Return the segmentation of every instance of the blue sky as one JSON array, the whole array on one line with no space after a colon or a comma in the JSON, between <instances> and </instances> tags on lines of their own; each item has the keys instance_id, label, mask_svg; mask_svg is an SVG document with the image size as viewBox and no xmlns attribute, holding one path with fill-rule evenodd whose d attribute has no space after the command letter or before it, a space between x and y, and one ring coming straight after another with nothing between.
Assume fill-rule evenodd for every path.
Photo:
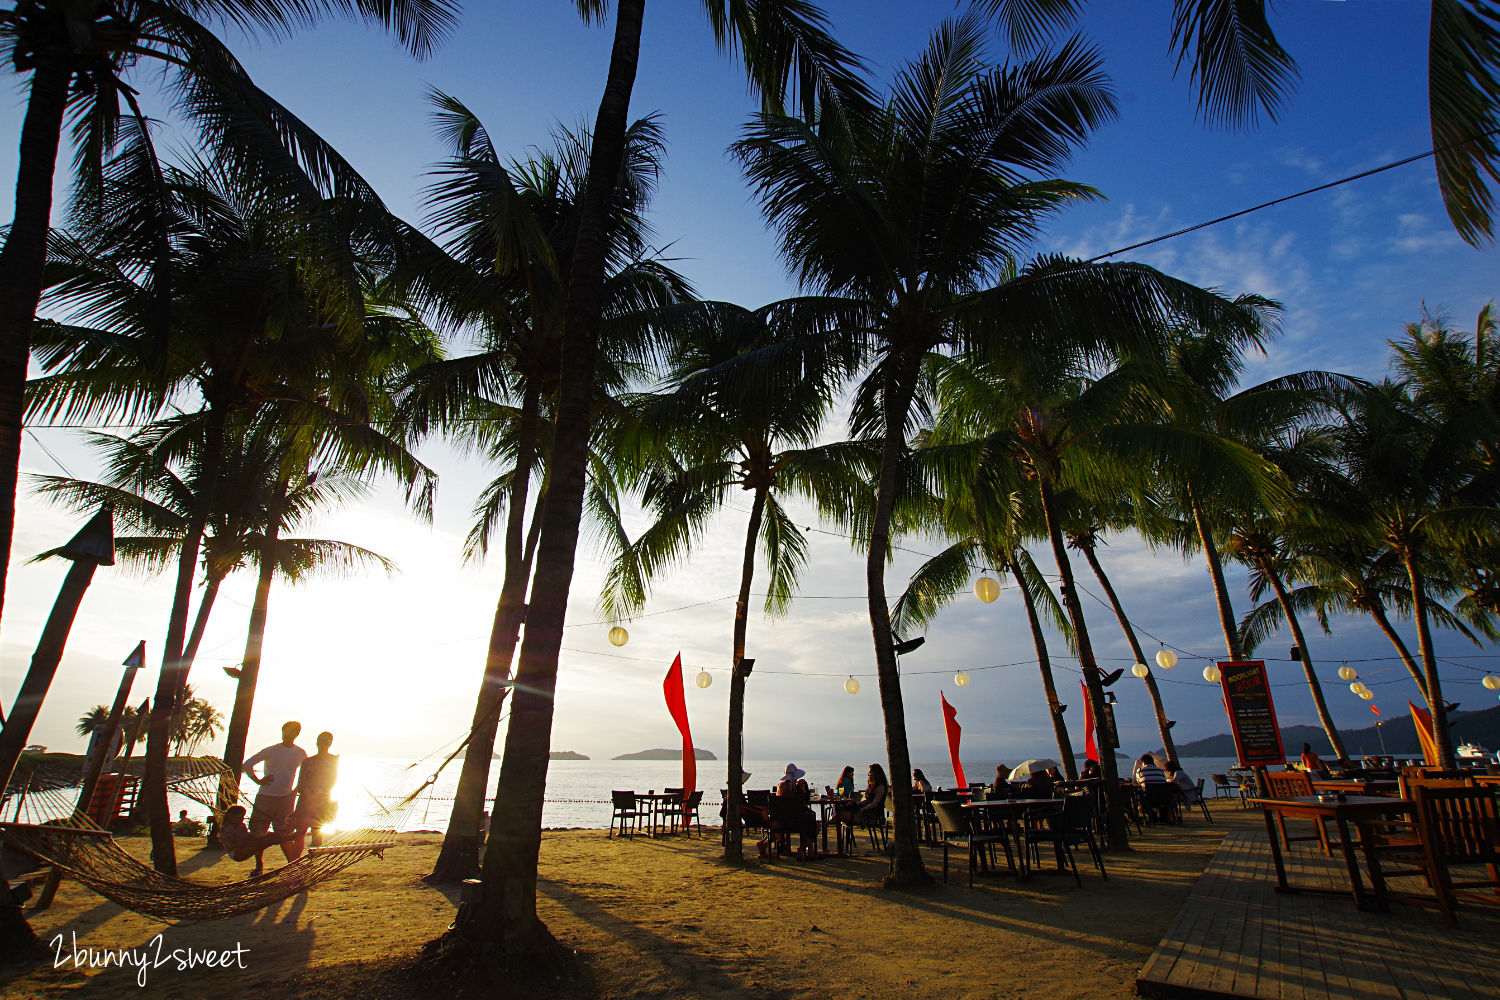
<instances>
[{"instance_id":1,"label":"blue sky","mask_svg":"<svg viewBox=\"0 0 1500 1000\"><path fill-rule=\"evenodd\" d=\"M1426 150L1425 3L1369 2L1279 4L1275 23L1303 78L1281 121L1250 131L1209 131L1196 120L1187 78L1172 78L1165 3L1095 3L1082 26L1099 44L1121 100L1120 119L1101 130L1064 175L1096 187L1107 199L1060 215L1034 249L1089 257ZM424 452L444 476L434 525L413 523L392 492L332 518L319 530L391 554L403 567L396 577L320 583L275 592L253 742L272 740L283 717L334 730L347 752L422 754L460 734L467 723L498 583L498 566L462 567L457 556L470 504L489 473L437 446ZM1131 258L1228 293L1256 292L1284 302L1284 335L1250 368L1253 379L1314 367L1376 377L1385 371L1386 341L1427 307L1445 310L1462 330L1500 289L1497 252L1466 247L1447 225L1428 160L1131 253ZM455 38L420 65L368 28L333 24L282 42L233 41L255 78L343 151L400 214L419 222L423 172L441 155L430 129L425 91L440 88L467 102L513 155L546 143L554 123L591 123L608 55L609 31L584 27L566 2L470 6ZM660 113L670 149L653 220L662 244L703 295L755 306L795 292L726 149L753 108L738 67L715 51L696 4L655 2L649 6L633 114ZM721 751L732 605L745 512L732 505L694 562L661 583L626 648L610 648L592 605L602 571L591 549L581 551L560 684L554 744L600 757L671 742L671 724L661 704L660 677L679 648L691 675L707 666L718 682L688 698L699 744ZM747 700L747 755L877 758L883 746L859 559L840 538L814 531L802 598L784 620L752 619L749 652L758 659ZM1024 618L1010 590L991 606L963 598L931 628L926 646L904 660L908 726L915 757L936 756L942 744L938 691L945 690L965 728L966 758L1051 755L1052 747ZM168 583L104 570L86 602L35 741L65 747L73 719L114 691L116 665L141 637L158 657L170 598ZM1132 616L1147 632L1203 657L1223 654L1204 567L1120 537L1103 554ZM76 520L23 498L0 654L0 703L9 705L63 570L16 564L70 535ZM1356 664L1389 716L1416 692L1374 628L1353 620L1311 640L1338 721L1362 727L1374 717L1333 675L1343 658ZM917 52L949 3L827 3L841 40L866 58L879 81ZM239 661L252 579L229 585L193 680L220 707L230 705L233 684L217 669ZM1198 676L1205 661L1188 658L1160 680L1179 740L1226 731L1215 689ZM1491 652L1443 636L1448 694L1469 709L1490 703L1478 683ZM1311 702L1280 635L1265 648L1283 722L1313 722ZM91 461L68 431L39 429L25 440L24 470L56 473L37 438L75 474L88 475ZM1129 673L1117 687L1126 753L1155 745L1148 701ZM1100 657L1128 666L1127 648L1104 607L1086 607ZM894 596L920 557L904 551L892 562L887 585ZM0 107L0 135L17 135L21 95ZM15 148L0 148L0 182L10 191ZM1076 676L1060 658L1060 688L1076 702ZM839 686L846 675L862 676L865 690L851 698ZM911 540L909 549L934 553L940 540ZM960 666L974 677L962 690L950 680Z\"/></svg>"}]
</instances>

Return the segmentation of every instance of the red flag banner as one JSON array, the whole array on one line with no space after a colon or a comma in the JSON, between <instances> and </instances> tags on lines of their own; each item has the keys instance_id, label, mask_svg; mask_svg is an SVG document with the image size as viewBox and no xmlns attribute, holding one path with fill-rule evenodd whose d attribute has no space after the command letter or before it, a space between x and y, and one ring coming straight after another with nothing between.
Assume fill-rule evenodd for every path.
<instances>
[{"instance_id":1,"label":"red flag banner","mask_svg":"<svg viewBox=\"0 0 1500 1000\"><path fill-rule=\"evenodd\" d=\"M1093 708L1085 681L1080 680L1084 709L1084 714L1086 759L1100 762L1097 746L1096 735L1093 714Z\"/></svg>"},{"instance_id":2,"label":"red flag banner","mask_svg":"<svg viewBox=\"0 0 1500 1000\"><path fill-rule=\"evenodd\" d=\"M1440 763L1434 736L1433 720L1430 713L1409 701L1408 703L1414 725L1416 729L1425 759L1430 764Z\"/></svg>"},{"instance_id":3,"label":"red flag banner","mask_svg":"<svg viewBox=\"0 0 1500 1000\"><path fill-rule=\"evenodd\" d=\"M1371 712L1376 715L1379 716L1383 714L1378 708L1377 706L1372 703L1369 707Z\"/></svg>"},{"instance_id":4,"label":"red flag banner","mask_svg":"<svg viewBox=\"0 0 1500 1000\"><path fill-rule=\"evenodd\" d=\"M956 709L947 702L944 694L940 690L940 696L951 763L957 787L961 789L968 785L960 760L960 748L961 728L956 719Z\"/></svg>"},{"instance_id":5,"label":"red flag banner","mask_svg":"<svg viewBox=\"0 0 1500 1000\"><path fill-rule=\"evenodd\" d=\"M696 789L696 759L688 720L680 654L678 652L665 678L663 688L667 708L681 734L683 742L683 811L687 815L687 803Z\"/></svg>"}]
</instances>

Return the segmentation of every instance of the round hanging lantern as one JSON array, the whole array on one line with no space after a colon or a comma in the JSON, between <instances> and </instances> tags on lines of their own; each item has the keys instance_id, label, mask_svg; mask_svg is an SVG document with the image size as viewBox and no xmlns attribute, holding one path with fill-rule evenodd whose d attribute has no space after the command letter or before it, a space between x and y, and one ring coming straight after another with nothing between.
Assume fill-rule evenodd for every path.
<instances>
[{"instance_id":1,"label":"round hanging lantern","mask_svg":"<svg viewBox=\"0 0 1500 1000\"><path fill-rule=\"evenodd\" d=\"M1162 649L1155 656L1156 663L1163 669L1172 669L1178 663L1178 657L1172 650Z\"/></svg>"},{"instance_id":2,"label":"round hanging lantern","mask_svg":"<svg viewBox=\"0 0 1500 1000\"><path fill-rule=\"evenodd\" d=\"M843 685L847 693L851 695L856 695L860 689L860 685L857 680L850 676Z\"/></svg>"},{"instance_id":3,"label":"round hanging lantern","mask_svg":"<svg viewBox=\"0 0 1500 1000\"><path fill-rule=\"evenodd\" d=\"M1493 675L1487 675L1483 678L1482 683L1485 688L1493 691L1500 690L1500 679Z\"/></svg>"},{"instance_id":4,"label":"round hanging lantern","mask_svg":"<svg viewBox=\"0 0 1500 1000\"><path fill-rule=\"evenodd\" d=\"M1000 584L994 579L987 576L981 576L976 581L974 587L975 596L983 603L992 603L998 598L1000 591Z\"/></svg>"},{"instance_id":5,"label":"round hanging lantern","mask_svg":"<svg viewBox=\"0 0 1500 1000\"><path fill-rule=\"evenodd\" d=\"M1219 667L1212 663L1203 669L1202 674L1205 680L1211 683L1218 683L1221 679L1221 672Z\"/></svg>"},{"instance_id":6,"label":"round hanging lantern","mask_svg":"<svg viewBox=\"0 0 1500 1000\"><path fill-rule=\"evenodd\" d=\"M959 670L954 674L954 682L957 686L962 687L968 685L970 681L970 676L967 671Z\"/></svg>"},{"instance_id":7,"label":"round hanging lantern","mask_svg":"<svg viewBox=\"0 0 1500 1000\"><path fill-rule=\"evenodd\" d=\"M1364 700L1369 701L1373 700L1375 694L1370 689L1366 688L1361 691L1359 696Z\"/></svg>"},{"instance_id":8,"label":"round hanging lantern","mask_svg":"<svg viewBox=\"0 0 1500 1000\"><path fill-rule=\"evenodd\" d=\"M695 681L698 688L705 689L711 686L713 678L706 670L700 669Z\"/></svg>"},{"instance_id":9,"label":"round hanging lantern","mask_svg":"<svg viewBox=\"0 0 1500 1000\"><path fill-rule=\"evenodd\" d=\"M1149 675L1149 669L1147 665L1143 663L1136 663L1132 666L1131 671L1135 677L1143 679Z\"/></svg>"},{"instance_id":10,"label":"round hanging lantern","mask_svg":"<svg viewBox=\"0 0 1500 1000\"><path fill-rule=\"evenodd\" d=\"M1349 685L1350 691L1358 695L1367 689L1363 682L1359 681L1355 681Z\"/></svg>"},{"instance_id":11,"label":"round hanging lantern","mask_svg":"<svg viewBox=\"0 0 1500 1000\"><path fill-rule=\"evenodd\" d=\"M1344 665L1338 670L1338 675L1343 681L1350 682L1356 680L1358 676L1357 671L1352 666Z\"/></svg>"},{"instance_id":12,"label":"round hanging lantern","mask_svg":"<svg viewBox=\"0 0 1500 1000\"><path fill-rule=\"evenodd\" d=\"M611 644L617 647L623 646L628 642L629 634L627 630L621 626L616 626L611 628L608 634L608 639Z\"/></svg>"}]
</instances>

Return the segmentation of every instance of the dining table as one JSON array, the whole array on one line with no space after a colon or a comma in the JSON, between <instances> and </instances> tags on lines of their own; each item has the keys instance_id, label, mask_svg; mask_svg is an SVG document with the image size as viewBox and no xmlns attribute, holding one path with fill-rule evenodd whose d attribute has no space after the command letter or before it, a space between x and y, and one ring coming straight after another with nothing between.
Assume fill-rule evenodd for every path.
<instances>
[{"instance_id":1,"label":"dining table","mask_svg":"<svg viewBox=\"0 0 1500 1000\"><path fill-rule=\"evenodd\" d=\"M1004 832L1015 844L1018 862L1013 871L1019 881L1028 876L1030 869L1024 829L1024 821L1026 814L1043 806L1059 810L1064 803L1063 799L1013 799L986 799L961 803L961 807L973 818L978 818L982 824L992 830L1004 827Z\"/></svg>"},{"instance_id":2,"label":"dining table","mask_svg":"<svg viewBox=\"0 0 1500 1000\"><path fill-rule=\"evenodd\" d=\"M1292 885L1288 880L1281 842L1276 829L1276 817L1334 822L1339 834L1339 843L1349 885L1347 893L1352 895L1359 910L1388 910L1385 882L1374 846L1373 824L1399 814L1411 813L1413 806L1411 800L1378 796L1325 794L1284 798L1251 798L1248 803L1263 810L1277 878L1277 892L1288 893L1305 892L1344 895L1344 890ZM1359 835L1357 842L1369 873L1370 887L1366 889L1360 870L1351 824Z\"/></svg>"},{"instance_id":3,"label":"dining table","mask_svg":"<svg viewBox=\"0 0 1500 1000\"><path fill-rule=\"evenodd\" d=\"M659 836L659 828L662 833L671 830L670 810L674 803L679 809L683 800L683 793L679 791L669 792L656 792L652 790L645 793L635 793L638 801L646 804L647 831L649 836L654 837Z\"/></svg>"},{"instance_id":4,"label":"dining table","mask_svg":"<svg viewBox=\"0 0 1500 1000\"><path fill-rule=\"evenodd\" d=\"M819 828L821 832L821 851L828 854L828 832L830 824L834 828L836 853L841 856L846 853L846 842L844 825L838 821L837 810L840 805L851 804L854 800L826 795L818 795L811 798L811 803L819 808Z\"/></svg>"},{"instance_id":5,"label":"dining table","mask_svg":"<svg viewBox=\"0 0 1500 1000\"><path fill-rule=\"evenodd\" d=\"M1312 779L1311 784L1315 792L1340 793L1367 796L1398 796L1400 789L1399 782L1393 779L1377 778L1356 778L1338 779Z\"/></svg>"}]
</instances>

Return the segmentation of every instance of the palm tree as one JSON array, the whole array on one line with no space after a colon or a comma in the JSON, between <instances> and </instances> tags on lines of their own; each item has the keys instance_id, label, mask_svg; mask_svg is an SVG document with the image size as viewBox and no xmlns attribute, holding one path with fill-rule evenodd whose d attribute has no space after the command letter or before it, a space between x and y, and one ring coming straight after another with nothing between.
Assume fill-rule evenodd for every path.
<instances>
[{"instance_id":1,"label":"palm tree","mask_svg":"<svg viewBox=\"0 0 1500 1000\"><path fill-rule=\"evenodd\" d=\"M354 202L309 201L302 191L276 190L253 176L202 163L190 171L168 168L163 189L135 184L131 160L105 202L110 210L80 219L79 234L53 240L49 301L74 311L75 324L41 323L37 340L44 374L30 386L29 413L83 418L150 415L185 390L197 391L205 406L190 418L201 423L203 483L183 538L161 673L148 736L145 800L152 827L154 863L165 872L176 868L164 783L169 710L186 675L182 658L188 609L202 534L210 516L231 415L263 408L285 427L296 428L303 454L323 453L360 468L389 470L403 479L417 508L429 512L433 477L409 452L370 426L380 416L382 367L434 349L428 332L390 305L369 313L366 292L371 278L392 266L387 219ZM138 234L143 216L171 234L168 273L186 279L175 286L168 325L157 322L157 285L164 277L156 247L142 247Z\"/></svg>"},{"instance_id":2,"label":"palm tree","mask_svg":"<svg viewBox=\"0 0 1500 1000\"><path fill-rule=\"evenodd\" d=\"M223 716L207 701L195 695L190 684L183 684L178 705L173 714L171 732L171 741L175 755L191 755L202 743L213 739L223 727Z\"/></svg>"},{"instance_id":3,"label":"palm tree","mask_svg":"<svg viewBox=\"0 0 1500 1000\"><path fill-rule=\"evenodd\" d=\"M443 280L431 282L426 296L449 322L476 325L484 338L479 353L421 366L403 384L400 417L414 437L439 427L505 470L481 494L465 555L478 559L487 553L491 536L503 525L504 575L450 822L430 882L453 882L472 877L479 864L478 835L500 711L523 618L540 520L527 518L532 480L544 476L558 381L558 348L580 200L590 154L590 137L559 128L554 148L508 164L502 162L482 122L456 98L434 92L435 122L452 155L434 170L428 221L445 241L446 255L423 263L414 279L437 270ZM635 313L685 298L691 290L680 276L648 254L651 231L645 219L665 147L654 118L633 123L609 215L607 275L605 290L607 356L629 359L650 341L632 342L618 327ZM605 375L600 381L614 389L623 376Z\"/></svg>"},{"instance_id":4,"label":"palm tree","mask_svg":"<svg viewBox=\"0 0 1500 1000\"><path fill-rule=\"evenodd\" d=\"M0 13L0 59L28 81L12 221L0 254L0 551L10 551L24 394L34 314L41 294L56 161L65 118L71 117L79 196L83 203L98 202L109 156L122 140L142 154L143 178L158 186L163 180L135 85L154 67L164 75L159 93L170 109L196 127L202 145L232 155L241 173L269 184L289 156L306 163L328 192L374 200L373 192L314 132L252 83L240 65L206 25L211 22L278 35L311 23L325 12L352 14L388 27L416 56L426 55L454 25L456 5L450 0L400 0L378 3L361 0L213 0L207 3L178 0L135 0L126 4L91 0L28 0ZM159 319L171 289L166 276L156 288ZM0 561L0 598L3 602L5 565ZM157 231L141 231L138 236L148 244Z\"/></svg>"},{"instance_id":5,"label":"palm tree","mask_svg":"<svg viewBox=\"0 0 1500 1000\"><path fill-rule=\"evenodd\" d=\"M1500 175L1500 13L1493 0L1433 0L1427 42L1429 112L1438 182L1450 219L1461 237L1477 247L1493 240L1491 182ZM1200 111L1211 124L1254 125L1262 113L1273 122L1297 82L1297 64L1277 41L1268 16L1271 0L1173 0L1171 48L1179 70L1191 58L1191 77L1198 87ZM1019 51L1029 51L1072 24L1085 5L1083 0L973 0L973 6L993 18Z\"/></svg>"},{"instance_id":6,"label":"palm tree","mask_svg":"<svg viewBox=\"0 0 1500 1000\"><path fill-rule=\"evenodd\" d=\"M601 601L607 615L627 618L644 604L653 578L670 565L686 559L735 489L751 493L731 649L724 859L742 861L743 714L747 671L743 668L755 558L759 549L770 573L764 610L777 614L787 607L806 556L806 541L779 499L789 491L833 506L872 470L869 449L855 442L814 447L814 441L844 379L852 373L856 358L833 333L851 319L845 310L815 300L789 300L751 310L721 302L691 303L660 311L655 318L671 337L664 392L630 398L637 457L616 468L621 481L638 483L644 504L656 519L611 564Z\"/></svg>"},{"instance_id":7,"label":"palm tree","mask_svg":"<svg viewBox=\"0 0 1500 1000\"><path fill-rule=\"evenodd\" d=\"M543 509L532 592L496 801L504 807L495 811L483 867L484 899L458 932L493 944L504 952L523 951L549 938L535 910L537 861L558 657L583 508L588 451L595 400L594 379L605 301L608 213L624 154L630 100L641 43L645 0L618 0L609 72L592 132L587 180L580 202L561 344L560 384L547 502ZM863 92L853 57L826 33L822 12L804 0L751 3L703 0L717 42L742 58L753 88L772 106L778 105L793 80L805 109L833 108ZM607 6L600 0L574 0L585 19L601 18Z\"/></svg>"}]
</instances>

